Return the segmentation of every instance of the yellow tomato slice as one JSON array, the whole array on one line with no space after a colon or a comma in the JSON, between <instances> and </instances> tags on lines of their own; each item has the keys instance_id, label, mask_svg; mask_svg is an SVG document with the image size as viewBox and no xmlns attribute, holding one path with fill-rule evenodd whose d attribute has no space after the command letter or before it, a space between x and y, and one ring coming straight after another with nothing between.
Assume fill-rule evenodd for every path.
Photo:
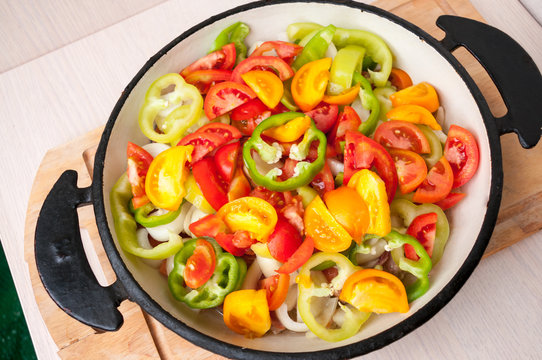
<instances>
[{"instance_id":1,"label":"yellow tomato slice","mask_svg":"<svg viewBox=\"0 0 542 360\"><path fill-rule=\"evenodd\" d=\"M240 230L248 231L252 238L262 242L266 242L268 237L273 233L278 218L276 211L273 206L263 199L255 197L244 197L231 201L221 207L217 213L218 217L224 221L228 228L233 232Z\"/></svg>"},{"instance_id":2,"label":"yellow tomato slice","mask_svg":"<svg viewBox=\"0 0 542 360\"><path fill-rule=\"evenodd\" d=\"M391 230L390 208L389 207L385 184L377 174L367 169L363 169L354 174L348 183L348 187L355 189L364 201L368 208L370 216L369 221L369 225L367 231L368 234L374 234L380 236L386 236Z\"/></svg>"},{"instance_id":3,"label":"yellow tomato slice","mask_svg":"<svg viewBox=\"0 0 542 360\"><path fill-rule=\"evenodd\" d=\"M202 211L208 214L211 214L217 212L213 208L204 197L202 192L195 180L194 176L190 173L188 177L185 182L186 192L185 199L197 208Z\"/></svg>"},{"instance_id":4,"label":"yellow tomato slice","mask_svg":"<svg viewBox=\"0 0 542 360\"><path fill-rule=\"evenodd\" d=\"M421 106L425 108L430 112L434 112L440 107L438 96L433 86L426 82L421 82L421 83L405 88L391 95L390 98L393 106L396 107L403 105L412 104Z\"/></svg>"},{"instance_id":5,"label":"yellow tomato slice","mask_svg":"<svg viewBox=\"0 0 542 360\"><path fill-rule=\"evenodd\" d=\"M295 118L282 125L265 130L263 134L281 142L292 142L300 138L308 129L311 125L311 119L307 116Z\"/></svg>"},{"instance_id":6,"label":"yellow tomato slice","mask_svg":"<svg viewBox=\"0 0 542 360\"><path fill-rule=\"evenodd\" d=\"M157 207L168 210L173 211L177 210L181 203L186 193L184 185L189 173L188 169L185 165L186 162L191 160L191 154L193 150L193 145L179 146L172 147L156 156L151 163L145 181L145 192L152 203Z\"/></svg>"},{"instance_id":7,"label":"yellow tomato slice","mask_svg":"<svg viewBox=\"0 0 542 360\"><path fill-rule=\"evenodd\" d=\"M399 120L417 124L427 125L434 130L442 130L441 126L438 123L433 115L425 108L421 106L417 105L402 105L391 109L391 110L386 113L386 117L391 120Z\"/></svg>"},{"instance_id":8,"label":"yellow tomato slice","mask_svg":"<svg viewBox=\"0 0 542 360\"><path fill-rule=\"evenodd\" d=\"M309 204L305 210L304 217L304 223L306 236L313 238L315 248L321 251L330 252L339 252L348 249L351 243L352 237L338 221L333 216L319 196L316 196Z\"/></svg>"},{"instance_id":9,"label":"yellow tomato slice","mask_svg":"<svg viewBox=\"0 0 542 360\"><path fill-rule=\"evenodd\" d=\"M341 224L357 243L361 243L366 232L369 226L369 221L370 217L368 208L361 196L354 189L344 186L334 190L324 193L324 200L326 205L330 212L340 225Z\"/></svg>"},{"instance_id":10,"label":"yellow tomato slice","mask_svg":"<svg viewBox=\"0 0 542 360\"><path fill-rule=\"evenodd\" d=\"M385 313L396 312L405 313L409 311L409 307L405 287L401 281L394 275L385 271L373 269L364 269L356 272L347 278L342 289L339 299L349 303L361 311L366 312Z\"/></svg>"},{"instance_id":11,"label":"yellow tomato slice","mask_svg":"<svg viewBox=\"0 0 542 360\"><path fill-rule=\"evenodd\" d=\"M360 85L359 83L354 86L341 92L340 94L336 95L324 95L323 101L329 104L346 105L351 104L355 100L359 93L360 89Z\"/></svg>"},{"instance_id":12,"label":"yellow tomato slice","mask_svg":"<svg viewBox=\"0 0 542 360\"><path fill-rule=\"evenodd\" d=\"M261 101L269 108L275 108L281 100L284 90L283 84L279 77L270 71L258 70L250 71L241 75L242 78L246 83L256 94Z\"/></svg>"},{"instance_id":13,"label":"yellow tomato slice","mask_svg":"<svg viewBox=\"0 0 542 360\"><path fill-rule=\"evenodd\" d=\"M235 291L227 295L224 301L223 310L223 316L225 324L232 330L248 338L261 337L271 328L271 321L267 298L267 292L265 289L257 290L249 289Z\"/></svg>"},{"instance_id":14,"label":"yellow tomato slice","mask_svg":"<svg viewBox=\"0 0 542 360\"><path fill-rule=\"evenodd\" d=\"M310 62L302 66L296 73L292 81L291 88L292 95L296 104L305 112L312 110L317 104L321 102L324 96L330 76L329 69L331 67L332 59L330 58L324 58Z\"/></svg>"}]
</instances>

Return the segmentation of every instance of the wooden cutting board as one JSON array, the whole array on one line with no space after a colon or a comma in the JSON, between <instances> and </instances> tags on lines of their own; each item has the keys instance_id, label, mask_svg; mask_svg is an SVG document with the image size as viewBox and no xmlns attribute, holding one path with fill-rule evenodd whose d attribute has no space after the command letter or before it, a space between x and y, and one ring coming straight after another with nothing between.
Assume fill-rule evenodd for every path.
<instances>
[{"instance_id":1,"label":"wooden cutting board","mask_svg":"<svg viewBox=\"0 0 542 360\"><path fill-rule=\"evenodd\" d=\"M37 172L28 205L25 227L25 259L29 266L29 271L35 296L41 313L53 339L59 348L58 355L64 359L133 359L174 359L176 354L182 354L182 358L199 359L221 359L223 358L191 344L163 326L144 312L134 303L126 301L119 308L124 317L125 323L118 332L100 333L68 316L51 300L40 281L34 258L34 236L36 221L44 199L62 172L71 168L79 172L79 187L90 185L94 152L97 148L103 128L99 128L70 142L47 152ZM542 166L533 168L532 164L542 162L542 144L528 151L521 148L515 135L509 134L501 138L503 151L504 183L503 198L496 228L485 254L490 255L525 238L542 228L542 181ZM378 0L374 4L414 23L438 39L443 38L444 34L435 24L437 17L444 14L457 15L484 21L468 0ZM89 236L83 236L90 262L102 286L111 284L116 278L104 252L96 226L92 206L79 208L80 226ZM501 116L506 112L506 108L487 73L465 49L458 49L454 54L468 70L484 94L494 115Z\"/></svg>"}]
</instances>

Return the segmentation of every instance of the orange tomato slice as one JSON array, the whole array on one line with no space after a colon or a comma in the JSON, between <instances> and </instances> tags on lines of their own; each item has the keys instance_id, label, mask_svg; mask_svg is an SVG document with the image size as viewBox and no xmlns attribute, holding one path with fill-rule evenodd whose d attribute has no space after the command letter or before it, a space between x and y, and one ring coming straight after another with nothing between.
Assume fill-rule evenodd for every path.
<instances>
[{"instance_id":1,"label":"orange tomato slice","mask_svg":"<svg viewBox=\"0 0 542 360\"><path fill-rule=\"evenodd\" d=\"M261 337L271 328L271 321L267 299L267 293L265 289L257 290L249 289L235 291L227 295L224 301L223 310L223 316L225 324L232 330L248 338Z\"/></svg>"},{"instance_id":2,"label":"orange tomato slice","mask_svg":"<svg viewBox=\"0 0 542 360\"><path fill-rule=\"evenodd\" d=\"M332 63L332 58L324 58L310 62L302 66L296 73L292 81L291 88L292 95L296 104L305 112L312 110L317 105L321 102L324 96L330 76L329 69Z\"/></svg>"},{"instance_id":3,"label":"orange tomato slice","mask_svg":"<svg viewBox=\"0 0 542 360\"><path fill-rule=\"evenodd\" d=\"M258 70L254 70L240 75L245 82L256 94L259 99L269 108L275 108L281 100L284 90L283 84L279 77L270 71Z\"/></svg>"},{"instance_id":4,"label":"orange tomato slice","mask_svg":"<svg viewBox=\"0 0 542 360\"><path fill-rule=\"evenodd\" d=\"M434 130L442 130L441 126L438 123L435 118L430 111L423 107L418 105L410 105L401 105L392 109L386 113L386 117L391 120L400 120L412 123L419 124L427 125Z\"/></svg>"},{"instance_id":5,"label":"orange tomato slice","mask_svg":"<svg viewBox=\"0 0 542 360\"><path fill-rule=\"evenodd\" d=\"M360 89L360 85L359 83L354 86L341 92L340 94L336 95L324 95L323 100L326 103L331 104L342 105L346 105L350 104L355 100L359 93Z\"/></svg>"},{"instance_id":6,"label":"orange tomato slice","mask_svg":"<svg viewBox=\"0 0 542 360\"><path fill-rule=\"evenodd\" d=\"M216 266L215 252L213 246L207 241L203 239L198 239L196 242L196 246L192 255L187 259L184 271L184 280L187 286L193 289L197 289L208 281L213 274Z\"/></svg>"},{"instance_id":7,"label":"orange tomato slice","mask_svg":"<svg viewBox=\"0 0 542 360\"><path fill-rule=\"evenodd\" d=\"M325 193L324 198L325 203L331 213L338 223L342 225L346 230L358 244L362 242L364 234L365 234L369 226L369 210L363 199L361 197L354 189L344 186L339 188Z\"/></svg>"},{"instance_id":8,"label":"orange tomato slice","mask_svg":"<svg viewBox=\"0 0 542 360\"><path fill-rule=\"evenodd\" d=\"M421 82L421 83L408 87L390 95L390 99L394 108L395 107L402 105L412 104L421 106L425 108L430 112L434 112L440 107L438 96L433 86L426 82Z\"/></svg>"}]
</instances>

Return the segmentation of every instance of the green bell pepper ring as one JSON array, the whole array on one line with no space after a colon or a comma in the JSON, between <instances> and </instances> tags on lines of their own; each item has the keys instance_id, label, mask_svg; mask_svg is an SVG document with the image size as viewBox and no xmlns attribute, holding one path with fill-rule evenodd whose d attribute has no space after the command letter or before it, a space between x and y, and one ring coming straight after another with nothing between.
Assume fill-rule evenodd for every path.
<instances>
[{"instance_id":1,"label":"green bell pepper ring","mask_svg":"<svg viewBox=\"0 0 542 360\"><path fill-rule=\"evenodd\" d=\"M328 47L332 40L336 29L336 27L332 25L328 25L328 26L318 31L310 40L304 47L300 54L298 54L295 60L292 64L292 68L297 71L299 69L304 65L309 62L323 58L326 52Z\"/></svg>"},{"instance_id":2,"label":"green bell pepper ring","mask_svg":"<svg viewBox=\"0 0 542 360\"><path fill-rule=\"evenodd\" d=\"M168 211L167 213L160 215L153 215L149 216L149 214L158 208L149 202L145 205L139 208L134 210L134 217L136 222L145 227L154 227L170 223L177 218L181 210L181 205L177 210L173 211Z\"/></svg>"},{"instance_id":3,"label":"green bell pepper ring","mask_svg":"<svg viewBox=\"0 0 542 360\"><path fill-rule=\"evenodd\" d=\"M136 229L137 231L137 224L129 209L129 205L132 195L131 185L125 172L115 184L110 193L110 204L115 230L119 244L124 251L142 258L155 260L159 260L167 258L177 253L183 246L182 239L178 236L171 236L169 241L160 244L152 249L146 249L140 246L137 240Z\"/></svg>"},{"instance_id":4,"label":"green bell pepper ring","mask_svg":"<svg viewBox=\"0 0 542 360\"><path fill-rule=\"evenodd\" d=\"M433 264L437 264L442 257L446 243L449 237L449 224L446 215L439 206L432 204L426 204L416 205L405 199L395 199L390 205L390 211L392 215L392 221L395 221L397 216L402 219L403 224L391 224L397 228L401 228L406 231L406 227L414 220L414 218L420 215L433 212L437 214L436 232L431 260Z\"/></svg>"},{"instance_id":5,"label":"green bell pepper ring","mask_svg":"<svg viewBox=\"0 0 542 360\"><path fill-rule=\"evenodd\" d=\"M431 259L421 244L413 237L409 235L400 234L399 232L393 230L384 237L387 241L394 260L401 270L409 272L417 278L417 281L406 287L408 302L411 302L417 299L427 292L429 285L428 275L432 268L432 264ZM405 257L403 248L404 244L408 244L412 246L419 257L417 261L412 260Z\"/></svg>"},{"instance_id":6,"label":"green bell pepper ring","mask_svg":"<svg viewBox=\"0 0 542 360\"><path fill-rule=\"evenodd\" d=\"M330 76L328 86L328 93L332 95L337 95L348 89L352 86L353 77L355 72L361 72L362 63L365 52L364 48L354 45L349 45L339 50L333 60L330 70Z\"/></svg>"},{"instance_id":7,"label":"green bell pepper ring","mask_svg":"<svg viewBox=\"0 0 542 360\"><path fill-rule=\"evenodd\" d=\"M380 103L376 96L373 92L372 87L368 80L362 75L358 72L353 74L353 79L355 84L360 83L361 85L360 92L360 96L362 105L365 109L370 110L370 114L368 118L359 126L358 130L362 133L367 136L371 135L375 130L377 126L379 118L380 112Z\"/></svg>"},{"instance_id":8,"label":"green bell pepper ring","mask_svg":"<svg viewBox=\"0 0 542 360\"><path fill-rule=\"evenodd\" d=\"M224 46L230 43L234 43L236 50L236 64L237 64L246 58L247 52L247 48L245 44L244 45L244 40L249 33L251 29L244 23L240 22L236 22L223 30L217 37L213 43L209 53L216 51L220 49Z\"/></svg>"},{"instance_id":9,"label":"green bell pepper ring","mask_svg":"<svg viewBox=\"0 0 542 360\"><path fill-rule=\"evenodd\" d=\"M305 133L301 142L296 146L292 146L290 153L290 157L296 160L304 160L309 152L310 144L317 139L319 142L317 153L317 158L311 163L304 161L300 161L296 166L295 171L296 175L284 181L279 181L275 179L281 174L281 170L276 168L271 170L266 174L261 174L258 170L255 162L252 156L252 150L255 150L264 161L271 164L279 161L282 155L281 148L276 142L271 145L267 144L261 137L262 132L267 129L283 125L296 118L306 116L304 113L288 112L271 116L260 123L255 129L252 135L246 142L243 147L243 159L252 180L257 184L265 187L270 190L277 191L289 191L310 183L317 173L324 167L327 141L325 134L316 128L314 121L311 120L311 125Z\"/></svg>"},{"instance_id":10,"label":"green bell pepper ring","mask_svg":"<svg viewBox=\"0 0 542 360\"><path fill-rule=\"evenodd\" d=\"M238 288L241 275L239 263L243 259L238 259L227 252L223 252L221 248L215 240L209 238L205 238L213 247L215 251L216 265L215 271L209 280L197 289L191 289L185 286L184 275L184 271L187 261L193 253L196 247L197 239L193 239L186 242L183 248L175 255L174 262L174 266L168 277L168 282L169 288L174 298L179 301L183 302L192 308L201 309L205 309L215 307L223 303L225 296Z\"/></svg>"},{"instance_id":11,"label":"green bell pepper ring","mask_svg":"<svg viewBox=\"0 0 542 360\"><path fill-rule=\"evenodd\" d=\"M176 144L184 134L188 128L198 120L203 106L203 99L198 89L194 86L185 82L181 75L174 73L164 75L153 82L147 91L144 103L139 112L139 125L144 135L155 142ZM162 95L163 91L171 86L174 86L174 90L166 94ZM157 132L154 127L155 122L160 132Z\"/></svg>"},{"instance_id":12,"label":"green bell pepper ring","mask_svg":"<svg viewBox=\"0 0 542 360\"><path fill-rule=\"evenodd\" d=\"M344 313L344 322L337 328L328 328L326 324L320 323L316 318L311 309L312 298L317 297L329 297L333 295L335 291L341 290L347 278L361 268L352 264L344 255L337 253L331 253L321 252L313 255L302 267L299 276L295 279L299 286L298 305L298 311L303 321L311 331L320 338L326 341L335 342L346 339L356 334L366 320L370 317L371 313L362 312L348 304L344 305L339 303L340 308ZM323 264L333 262L338 269L338 275L328 283L316 284L311 277L311 270L317 268Z\"/></svg>"}]
</instances>

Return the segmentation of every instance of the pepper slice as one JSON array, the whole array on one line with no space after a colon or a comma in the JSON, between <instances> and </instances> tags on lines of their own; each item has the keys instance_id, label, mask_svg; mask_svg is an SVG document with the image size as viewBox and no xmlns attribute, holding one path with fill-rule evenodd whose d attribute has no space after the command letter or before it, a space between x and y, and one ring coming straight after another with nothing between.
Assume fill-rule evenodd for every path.
<instances>
[{"instance_id":1,"label":"pepper slice","mask_svg":"<svg viewBox=\"0 0 542 360\"><path fill-rule=\"evenodd\" d=\"M325 163L325 156L327 143L325 134L318 130L312 121L310 127L305 133L301 142L297 145L293 145L290 151L290 158L295 157L295 160L303 160L307 157L311 143L314 141L319 141L317 153L317 158L312 162L302 161L296 165L297 172L297 176L292 177L285 181L280 181L276 180L282 172L278 169L271 170L266 174L261 174L256 167L256 163L252 155L252 150L255 150L264 161L271 164L278 162L282 155L282 152L279 145L273 146L265 142L261 137L263 131L286 124L290 121L300 117L305 117L304 113L290 112L272 115L260 123L255 129L252 135L246 142L243 147L243 158L251 178L256 184L263 186L270 190L277 191L288 191L293 190L301 186L309 184L316 175L323 167Z\"/></svg>"},{"instance_id":2,"label":"pepper slice","mask_svg":"<svg viewBox=\"0 0 542 360\"><path fill-rule=\"evenodd\" d=\"M147 203L147 204L139 208L135 209L134 217L136 222L145 227L154 227L170 223L172 221L177 218L181 210L181 205L177 210L173 211L168 211L167 213L160 215L153 215L149 216L150 213L158 209L158 208L151 203Z\"/></svg>"},{"instance_id":3,"label":"pepper slice","mask_svg":"<svg viewBox=\"0 0 542 360\"><path fill-rule=\"evenodd\" d=\"M163 76L154 81L147 91L143 105L140 110L138 119L140 128L144 135L155 142L176 144L190 126L191 126L199 119L203 103L202 97L198 89L194 86L186 83L182 76L176 73L171 73ZM174 85L174 90L162 95L162 92ZM154 127L155 122L160 132L156 131Z\"/></svg>"},{"instance_id":4,"label":"pepper slice","mask_svg":"<svg viewBox=\"0 0 542 360\"><path fill-rule=\"evenodd\" d=\"M230 43L234 43L236 52L236 64L237 64L246 58L247 52L247 48L245 44L244 45L244 40L249 33L251 29L244 23L240 22L236 22L226 28L218 35L209 51L211 53L220 49L224 46Z\"/></svg>"},{"instance_id":5,"label":"pepper slice","mask_svg":"<svg viewBox=\"0 0 542 360\"><path fill-rule=\"evenodd\" d=\"M366 312L362 312L352 306L339 303L340 308L344 314L344 320L341 325L334 328L330 328L325 324L320 323L313 313L312 308L313 300L319 298L326 298L332 296L334 292L342 289L346 279L361 268L355 266L343 255L339 253L333 253L321 252L313 255L302 267L299 276L295 279L299 287L298 303L297 304L299 313L303 321L314 334L325 341L336 342L349 338L357 333L365 321L369 318L371 313ZM334 263L337 269L337 275L329 282L318 283L314 282L311 276L311 270L325 262L330 262Z\"/></svg>"},{"instance_id":6,"label":"pepper slice","mask_svg":"<svg viewBox=\"0 0 542 360\"><path fill-rule=\"evenodd\" d=\"M361 74L356 72L353 76L354 83L358 83L362 86L359 93L362 105L365 109L370 110L370 114L368 118L359 125L358 131L368 136L374 132L377 125L380 114L381 107L378 99L372 89L370 82L363 76Z\"/></svg>"},{"instance_id":7,"label":"pepper slice","mask_svg":"<svg viewBox=\"0 0 542 360\"><path fill-rule=\"evenodd\" d=\"M332 25L328 25L328 26L318 31L314 35L303 48L303 49L292 64L292 68L296 70L300 69L301 67L310 62L321 59L323 58L325 54L327 49L331 42L336 29L336 27Z\"/></svg>"},{"instance_id":8,"label":"pepper slice","mask_svg":"<svg viewBox=\"0 0 542 360\"><path fill-rule=\"evenodd\" d=\"M115 231L119 244L124 251L142 258L148 259L159 260L167 258L177 253L183 246L182 240L179 235L174 236L170 236L170 240L162 243L151 249L147 249L140 246L137 240L136 229L137 231L137 224L129 209L129 204L132 198L132 187L125 172L115 184L111 190L110 195L110 201L111 211L114 223Z\"/></svg>"},{"instance_id":9,"label":"pepper slice","mask_svg":"<svg viewBox=\"0 0 542 360\"><path fill-rule=\"evenodd\" d=\"M204 239L211 244L215 252L216 264L214 271L209 280L199 287L195 289L191 289L187 287L184 279L187 262L194 253L198 243L198 239L194 239L187 241L182 249L175 256L173 269L168 277L168 284L171 292L176 300L183 302L192 308L201 309L205 309L215 307L222 304L226 295L235 290L238 284L240 275L239 259L228 253L223 252L220 246L211 238Z\"/></svg>"},{"instance_id":10,"label":"pepper slice","mask_svg":"<svg viewBox=\"0 0 542 360\"><path fill-rule=\"evenodd\" d=\"M361 72L362 65L365 49L359 46L353 45L349 45L339 50L333 60L330 71L330 78L328 86L328 94L337 95L352 86L353 76L355 72Z\"/></svg>"}]
</instances>

